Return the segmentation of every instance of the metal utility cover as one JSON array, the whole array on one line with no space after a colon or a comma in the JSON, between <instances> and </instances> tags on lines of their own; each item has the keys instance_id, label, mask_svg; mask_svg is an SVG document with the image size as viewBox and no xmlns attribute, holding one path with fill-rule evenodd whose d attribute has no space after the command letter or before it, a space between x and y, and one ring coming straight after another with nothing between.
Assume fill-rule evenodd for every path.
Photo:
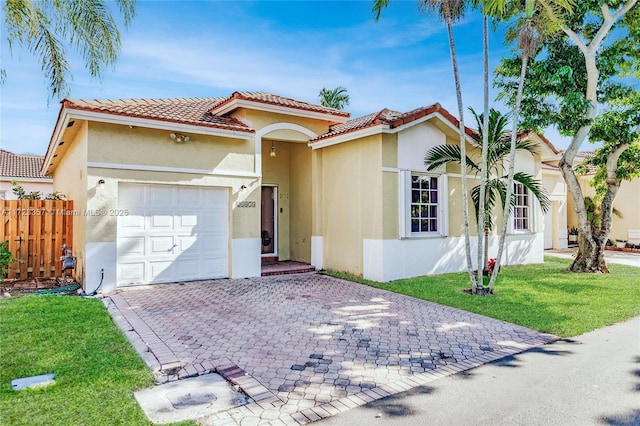
<instances>
[{"instance_id":1,"label":"metal utility cover","mask_svg":"<svg viewBox=\"0 0 640 426\"><path fill-rule=\"evenodd\" d=\"M42 386L44 386L55 383L54 373L47 374L29 377L16 379L12 380L11 383L12 389L17 391L20 390Z\"/></svg>"}]
</instances>

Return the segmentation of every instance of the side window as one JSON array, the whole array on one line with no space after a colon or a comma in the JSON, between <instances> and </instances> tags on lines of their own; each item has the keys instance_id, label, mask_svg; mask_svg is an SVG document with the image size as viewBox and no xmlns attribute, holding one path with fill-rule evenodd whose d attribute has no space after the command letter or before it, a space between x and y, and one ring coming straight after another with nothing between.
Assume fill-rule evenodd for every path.
<instances>
[{"instance_id":1,"label":"side window","mask_svg":"<svg viewBox=\"0 0 640 426\"><path fill-rule=\"evenodd\" d=\"M530 230L530 199L528 191L524 185L515 182L514 187L514 191L515 203L513 215L513 226L514 230Z\"/></svg>"},{"instance_id":2,"label":"side window","mask_svg":"<svg viewBox=\"0 0 640 426\"><path fill-rule=\"evenodd\" d=\"M440 232L440 210L439 181L438 177L424 174L412 173L411 178L409 209L410 230L412 235L427 234L436 234Z\"/></svg>"}]
</instances>

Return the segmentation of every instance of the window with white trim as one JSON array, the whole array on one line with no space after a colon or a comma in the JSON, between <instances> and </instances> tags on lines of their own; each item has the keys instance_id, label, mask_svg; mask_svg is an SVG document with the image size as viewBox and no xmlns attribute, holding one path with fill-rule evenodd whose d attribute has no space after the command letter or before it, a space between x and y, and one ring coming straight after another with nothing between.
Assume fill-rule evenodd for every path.
<instances>
[{"instance_id":1,"label":"window with white trim","mask_svg":"<svg viewBox=\"0 0 640 426\"><path fill-rule=\"evenodd\" d=\"M413 238L446 236L448 232L447 207L447 199L443 194L448 194L448 180L446 174L438 173L427 173L408 170L399 170L399 208L399 238Z\"/></svg>"},{"instance_id":2,"label":"window with white trim","mask_svg":"<svg viewBox=\"0 0 640 426\"><path fill-rule=\"evenodd\" d=\"M438 177L421 174L411 173L410 204L410 210L409 208L411 234L433 234L439 232L439 198L439 186Z\"/></svg>"},{"instance_id":3,"label":"window with white trim","mask_svg":"<svg viewBox=\"0 0 640 426\"><path fill-rule=\"evenodd\" d=\"M523 184L515 183L514 186L514 190L515 204L513 214L513 229L516 231L524 231L530 229L530 223L531 219L530 214L530 198L528 190Z\"/></svg>"}]
</instances>

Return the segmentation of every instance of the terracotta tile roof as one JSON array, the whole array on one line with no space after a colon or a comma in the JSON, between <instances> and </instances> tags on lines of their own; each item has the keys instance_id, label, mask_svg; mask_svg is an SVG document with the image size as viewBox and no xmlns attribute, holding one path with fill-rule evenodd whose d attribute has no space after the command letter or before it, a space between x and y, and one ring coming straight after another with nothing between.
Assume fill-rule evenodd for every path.
<instances>
[{"instance_id":1,"label":"terracotta tile roof","mask_svg":"<svg viewBox=\"0 0 640 426\"><path fill-rule=\"evenodd\" d=\"M312 142L314 142L355 131L379 125L387 125L391 128L395 128L409 123L436 112L440 113L446 119L457 128L459 125L459 121L438 103L432 105L415 109L404 113L387 109L382 109L381 111L350 120L341 124L331 126L328 132L313 139ZM466 126L465 133L473 138L473 133L471 129Z\"/></svg>"},{"instance_id":2,"label":"terracotta tile roof","mask_svg":"<svg viewBox=\"0 0 640 426\"><path fill-rule=\"evenodd\" d=\"M0 176L6 177L25 178L38 178L50 180L51 179L43 175L40 171L44 161L44 156L28 155L17 154L4 150L0 149Z\"/></svg>"},{"instance_id":3,"label":"terracotta tile roof","mask_svg":"<svg viewBox=\"0 0 640 426\"><path fill-rule=\"evenodd\" d=\"M303 110L347 117L351 116L348 112L309 103L277 95L261 92L255 92L245 91L241 92L237 91L230 96L221 100L211 107L210 111L214 113L226 105L236 100L241 100L250 101L267 104L286 107Z\"/></svg>"},{"instance_id":4,"label":"terracotta tile roof","mask_svg":"<svg viewBox=\"0 0 640 426\"><path fill-rule=\"evenodd\" d=\"M531 134L534 134L542 140L551 150L554 154L559 154L563 152L559 150L543 135L539 133L537 133L532 130L525 130L527 131L522 131L518 133L518 139L521 139Z\"/></svg>"},{"instance_id":5,"label":"terracotta tile roof","mask_svg":"<svg viewBox=\"0 0 640 426\"><path fill-rule=\"evenodd\" d=\"M181 98L179 99L139 99L117 100L88 100L78 99L72 100L66 99L61 102L65 108L97 112L139 118L152 119L171 122L218 128L236 131L253 132L253 130L238 120L233 118L213 115L208 111L224 98Z\"/></svg>"}]
</instances>

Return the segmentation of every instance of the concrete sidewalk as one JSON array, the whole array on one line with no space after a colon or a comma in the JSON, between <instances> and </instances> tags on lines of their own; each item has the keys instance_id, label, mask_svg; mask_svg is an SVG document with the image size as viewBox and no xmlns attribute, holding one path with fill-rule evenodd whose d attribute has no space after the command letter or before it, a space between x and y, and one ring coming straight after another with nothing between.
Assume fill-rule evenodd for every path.
<instances>
[{"instance_id":1,"label":"concrete sidewalk","mask_svg":"<svg viewBox=\"0 0 640 426\"><path fill-rule=\"evenodd\" d=\"M505 358L472 370L438 380L416 389L389 397L321 421L322 425L374 426L379 425L466 425L616 425L623 426L640 425L640 316L631 320Z\"/></svg>"},{"instance_id":2,"label":"concrete sidewalk","mask_svg":"<svg viewBox=\"0 0 640 426\"><path fill-rule=\"evenodd\" d=\"M640 267L640 253L625 252L621 251L605 250L605 261L608 263L620 264L629 266ZM572 259L575 255L577 248L569 248L565 249L547 249L543 252L546 255L568 259Z\"/></svg>"}]
</instances>

